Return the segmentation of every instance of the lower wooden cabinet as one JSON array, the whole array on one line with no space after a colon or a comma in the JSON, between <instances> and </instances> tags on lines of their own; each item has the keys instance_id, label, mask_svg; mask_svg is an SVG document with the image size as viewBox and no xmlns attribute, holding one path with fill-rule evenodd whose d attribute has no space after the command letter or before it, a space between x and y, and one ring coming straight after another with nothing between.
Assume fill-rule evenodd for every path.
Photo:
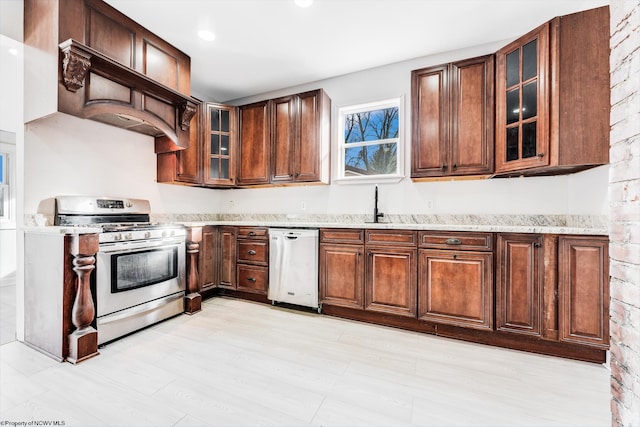
<instances>
[{"instance_id":1,"label":"lower wooden cabinet","mask_svg":"<svg viewBox=\"0 0 640 427\"><path fill-rule=\"evenodd\" d=\"M200 291L204 291L216 287L218 283L219 263L218 264L220 243L219 234L219 228L216 226L204 226L202 230L202 238L199 249L198 266Z\"/></svg>"},{"instance_id":2,"label":"lower wooden cabinet","mask_svg":"<svg viewBox=\"0 0 640 427\"><path fill-rule=\"evenodd\" d=\"M544 263L543 250L543 236L538 234L499 234L497 238L496 269L496 330L535 336L542 336Z\"/></svg>"},{"instance_id":3,"label":"lower wooden cabinet","mask_svg":"<svg viewBox=\"0 0 640 427\"><path fill-rule=\"evenodd\" d=\"M321 243L319 254L319 267L320 299L321 303L359 309L364 309L363 291L364 287L364 245Z\"/></svg>"},{"instance_id":4,"label":"lower wooden cabinet","mask_svg":"<svg viewBox=\"0 0 640 427\"><path fill-rule=\"evenodd\" d=\"M560 341L604 348L608 348L609 340L609 268L608 239L604 237L600 238L592 236L560 236L558 243L558 279L559 303L558 308Z\"/></svg>"},{"instance_id":5,"label":"lower wooden cabinet","mask_svg":"<svg viewBox=\"0 0 640 427\"><path fill-rule=\"evenodd\" d=\"M267 295L268 291L268 275L269 271L268 267L269 255L268 247L269 243L268 238L268 229L265 227L237 227L236 254L235 260L236 264L236 290L241 291L260 294Z\"/></svg>"},{"instance_id":6,"label":"lower wooden cabinet","mask_svg":"<svg viewBox=\"0 0 640 427\"><path fill-rule=\"evenodd\" d=\"M267 295L268 290L268 267L245 264L237 264L237 291L243 291Z\"/></svg>"},{"instance_id":7,"label":"lower wooden cabinet","mask_svg":"<svg viewBox=\"0 0 640 427\"><path fill-rule=\"evenodd\" d=\"M437 250L421 249L419 252L418 279L419 295L419 318L427 321L476 329L491 329L493 325L493 253L455 250Z\"/></svg>"},{"instance_id":8,"label":"lower wooden cabinet","mask_svg":"<svg viewBox=\"0 0 640 427\"><path fill-rule=\"evenodd\" d=\"M235 227L222 226L220 229L220 234L219 271L218 286L221 288L236 290L236 239L237 231Z\"/></svg>"},{"instance_id":9,"label":"lower wooden cabinet","mask_svg":"<svg viewBox=\"0 0 640 427\"><path fill-rule=\"evenodd\" d=\"M416 259L417 249L398 247L390 247L366 246L365 301L365 310L412 317L416 316L417 287L416 270Z\"/></svg>"}]
</instances>

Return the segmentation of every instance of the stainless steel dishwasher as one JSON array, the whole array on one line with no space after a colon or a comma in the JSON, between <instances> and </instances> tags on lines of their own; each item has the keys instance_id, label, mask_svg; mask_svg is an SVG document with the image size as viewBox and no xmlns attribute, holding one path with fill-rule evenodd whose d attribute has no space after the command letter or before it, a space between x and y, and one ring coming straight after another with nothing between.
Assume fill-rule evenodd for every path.
<instances>
[{"instance_id":1,"label":"stainless steel dishwasher","mask_svg":"<svg viewBox=\"0 0 640 427\"><path fill-rule=\"evenodd\" d=\"M269 228L269 235L270 242L269 251L269 279L268 298L274 304L281 302L314 308L320 313L321 309L318 303L318 241L319 231L315 229L291 229Z\"/></svg>"}]
</instances>

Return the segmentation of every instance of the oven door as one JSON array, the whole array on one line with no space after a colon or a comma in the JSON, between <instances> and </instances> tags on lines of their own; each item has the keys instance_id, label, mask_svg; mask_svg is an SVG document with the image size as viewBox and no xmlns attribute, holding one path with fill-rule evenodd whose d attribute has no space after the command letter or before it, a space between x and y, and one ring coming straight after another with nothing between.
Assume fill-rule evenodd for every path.
<instances>
[{"instance_id":1,"label":"oven door","mask_svg":"<svg viewBox=\"0 0 640 427\"><path fill-rule=\"evenodd\" d=\"M177 293L184 293L186 287L185 282L185 245L184 238L165 238L156 240L124 242L109 244L101 244L97 255L96 270L96 298L97 306L96 311L97 317L103 316Z\"/></svg>"}]
</instances>

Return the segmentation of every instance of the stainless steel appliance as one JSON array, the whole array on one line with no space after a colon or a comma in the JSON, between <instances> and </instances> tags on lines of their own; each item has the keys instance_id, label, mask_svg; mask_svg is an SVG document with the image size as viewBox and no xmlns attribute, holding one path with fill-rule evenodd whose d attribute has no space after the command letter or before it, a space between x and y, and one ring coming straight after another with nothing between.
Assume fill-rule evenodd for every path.
<instances>
[{"instance_id":1,"label":"stainless steel appliance","mask_svg":"<svg viewBox=\"0 0 640 427\"><path fill-rule=\"evenodd\" d=\"M318 241L319 231L315 229L284 229L270 228L269 233L270 238L269 255L269 282L268 297L273 303L282 302L314 308L321 312L321 308L318 302Z\"/></svg>"},{"instance_id":2,"label":"stainless steel appliance","mask_svg":"<svg viewBox=\"0 0 640 427\"><path fill-rule=\"evenodd\" d=\"M150 222L150 205L148 200L136 199L75 196L58 196L56 200L55 225L86 226L99 227L102 231L99 235L99 250L96 261L95 279L96 327L98 334L98 344L103 344L132 332L183 312L186 283L185 272L185 227L175 224L154 224Z\"/></svg>"}]
</instances>

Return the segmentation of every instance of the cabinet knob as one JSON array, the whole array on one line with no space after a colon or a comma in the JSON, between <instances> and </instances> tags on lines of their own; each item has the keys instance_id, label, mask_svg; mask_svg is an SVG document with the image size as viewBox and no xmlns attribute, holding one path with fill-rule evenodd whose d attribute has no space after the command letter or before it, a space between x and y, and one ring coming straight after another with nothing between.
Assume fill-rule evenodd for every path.
<instances>
[{"instance_id":1,"label":"cabinet knob","mask_svg":"<svg viewBox=\"0 0 640 427\"><path fill-rule=\"evenodd\" d=\"M447 167L447 164L443 164L442 166L442 170L445 171L446 171Z\"/></svg>"},{"instance_id":2,"label":"cabinet knob","mask_svg":"<svg viewBox=\"0 0 640 427\"><path fill-rule=\"evenodd\" d=\"M249 277L247 280L250 282L256 282L256 278L252 277Z\"/></svg>"},{"instance_id":3,"label":"cabinet knob","mask_svg":"<svg viewBox=\"0 0 640 427\"><path fill-rule=\"evenodd\" d=\"M538 248L542 247L542 244L537 242L532 245L536 248Z\"/></svg>"},{"instance_id":4,"label":"cabinet knob","mask_svg":"<svg viewBox=\"0 0 640 427\"><path fill-rule=\"evenodd\" d=\"M457 254L454 254L453 256L453 260L456 260L457 258Z\"/></svg>"},{"instance_id":5,"label":"cabinet knob","mask_svg":"<svg viewBox=\"0 0 640 427\"><path fill-rule=\"evenodd\" d=\"M256 233L252 231L247 234L250 236L255 236L256 234Z\"/></svg>"},{"instance_id":6,"label":"cabinet knob","mask_svg":"<svg viewBox=\"0 0 640 427\"><path fill-rule=\"evenodd\" d=\"M256 251L254 250L248 250L247 254L248 253L250 255L256 255Z\"/></svg>"},{"instance_id":7,"label":"cabinet knob","mask_svg":"<svg viewBox=\"0 0 640 427\"><path fill-rule=\"evenodd\" d=\"M457 169L457 164L454 164L453 167L453 169Z\"/></svg>"},{"instance_id":8,"label":"cabinet knob","mask_svg":"<svg viewBox=\"0 0 640 427\"><path fill-rule=\"evenodd\" d=\"M544 157L544 153L539 153L538 152L537 157L540 158Z\"/></svg>"}]
</instances>

